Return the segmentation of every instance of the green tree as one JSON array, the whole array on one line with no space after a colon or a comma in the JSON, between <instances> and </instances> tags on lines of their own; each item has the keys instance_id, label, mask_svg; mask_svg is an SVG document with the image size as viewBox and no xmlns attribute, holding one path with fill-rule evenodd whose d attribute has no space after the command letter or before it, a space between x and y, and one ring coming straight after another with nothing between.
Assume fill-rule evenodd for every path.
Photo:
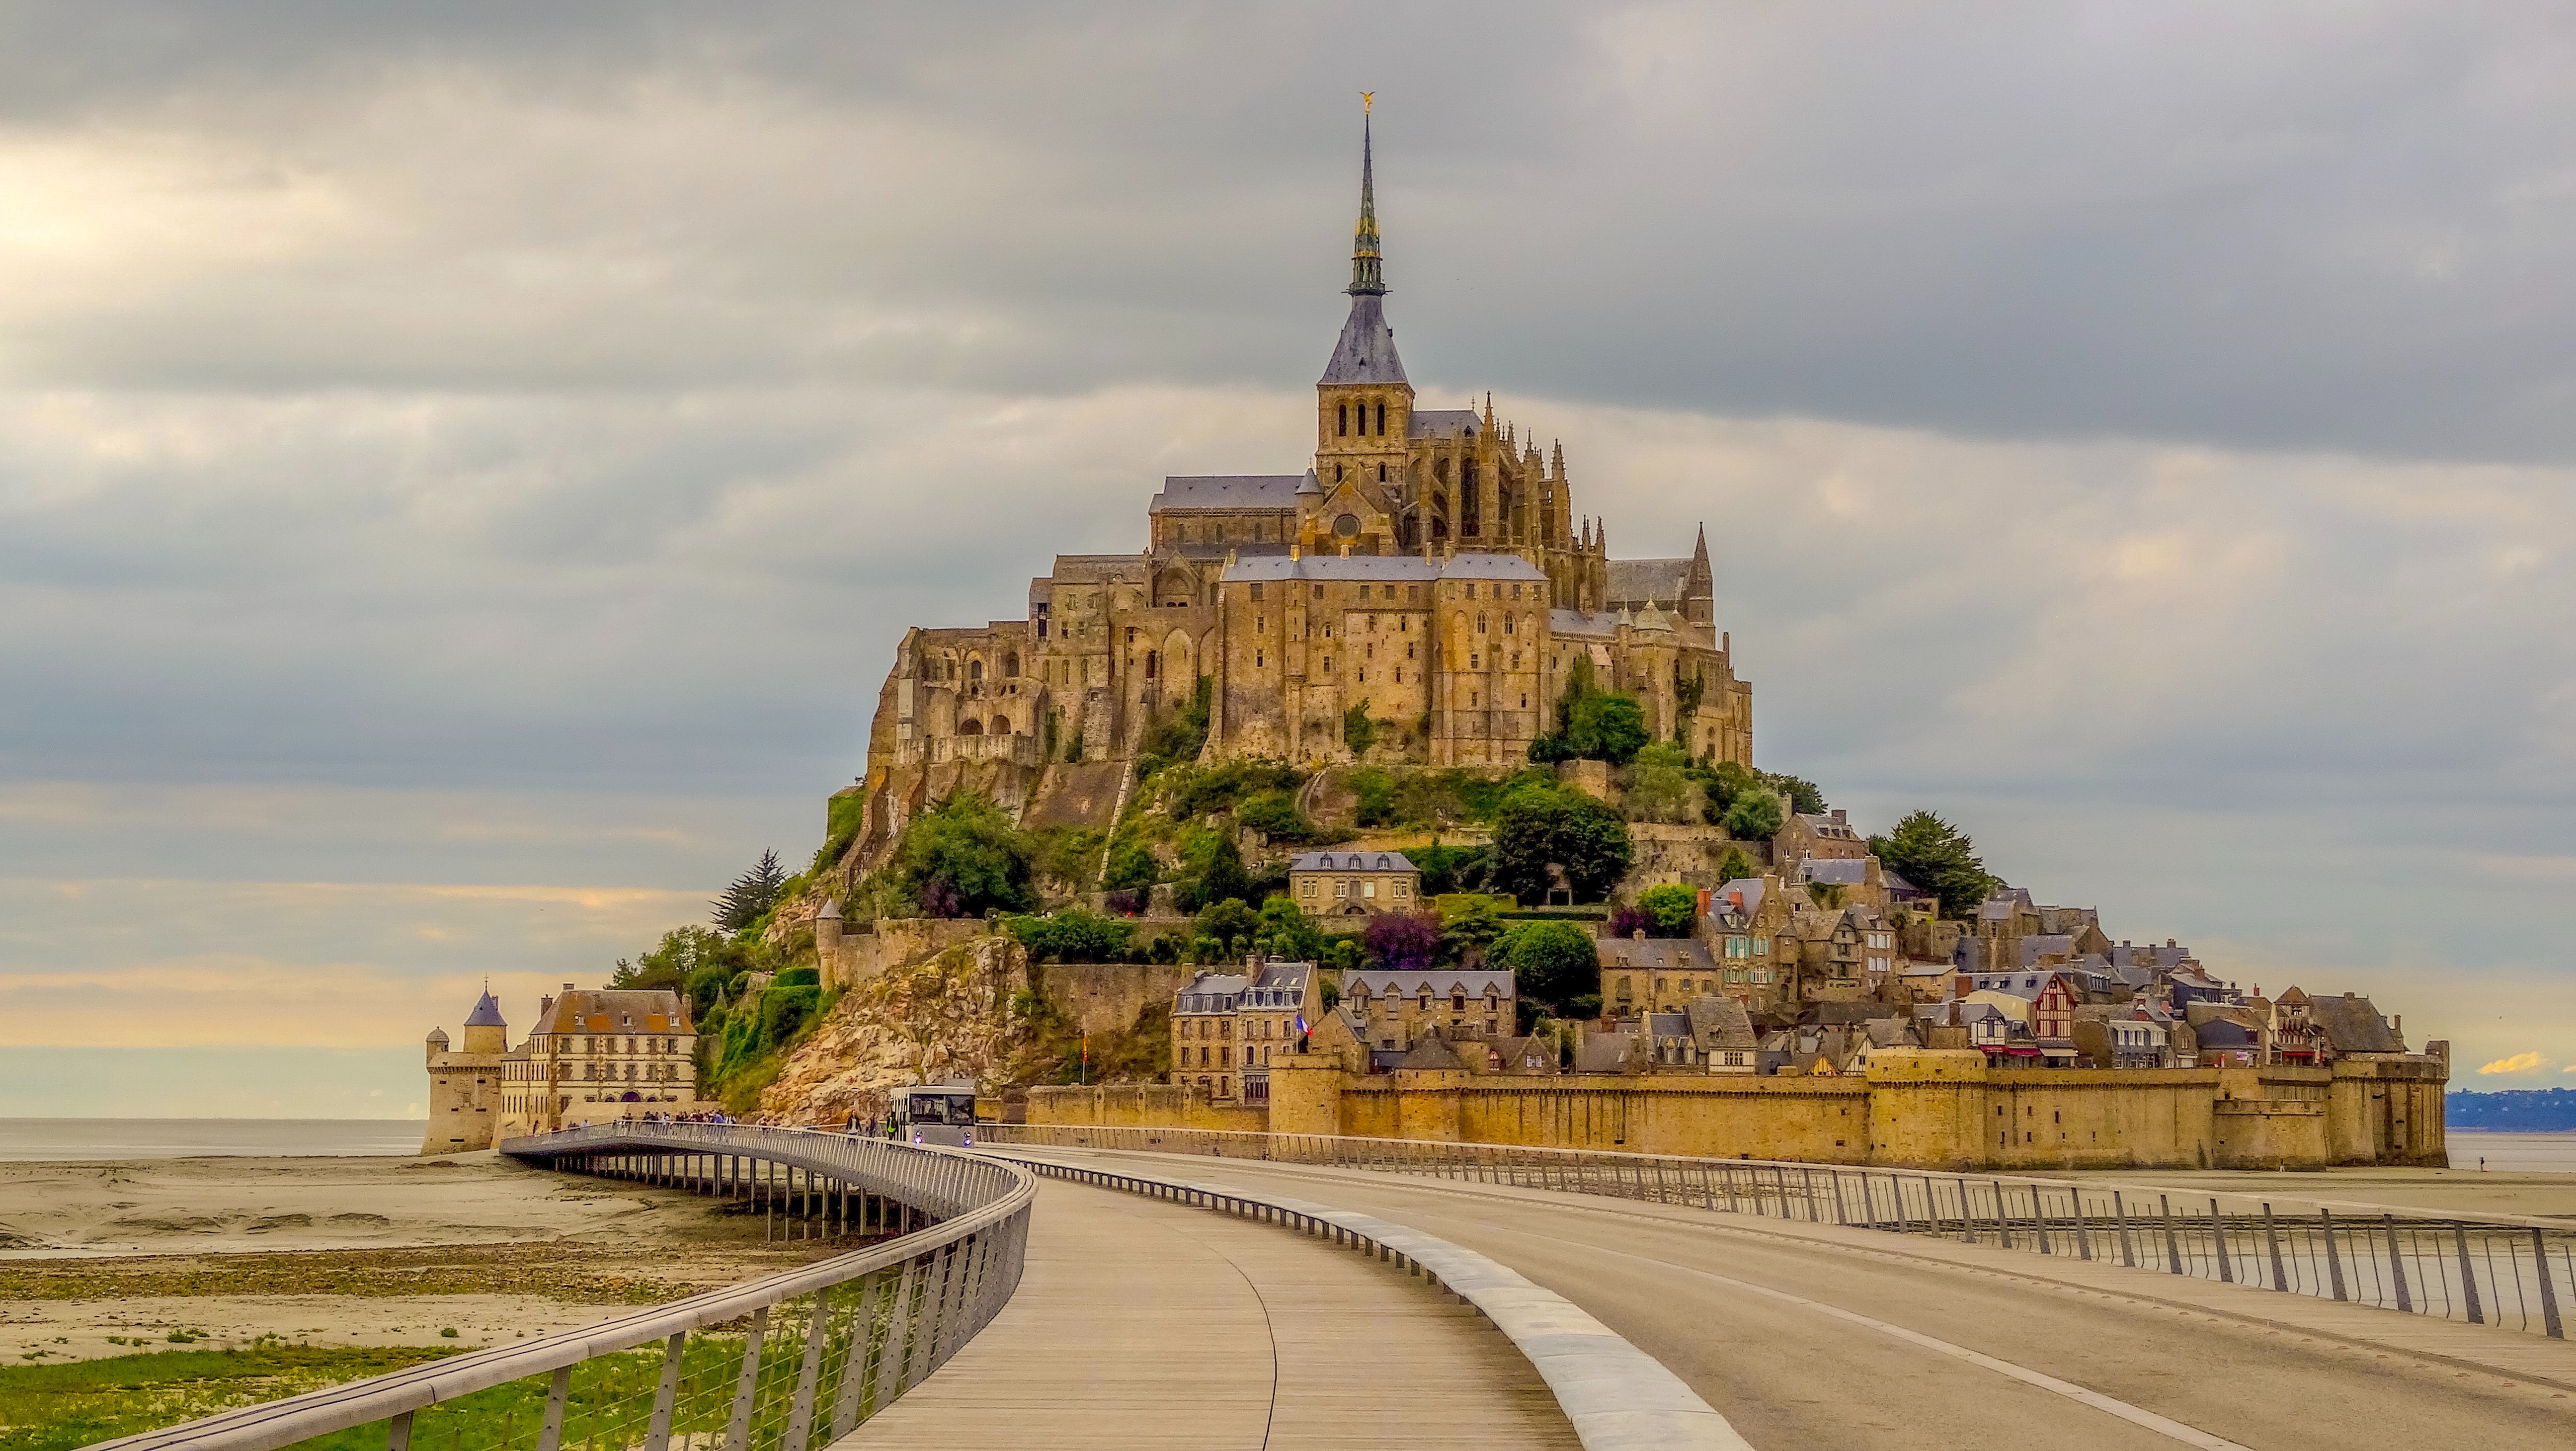
<instances>
[{"instance_id":1,"label":"green tree","mask_svg":"<svg viewBox=\"0 0 2576 1451\"><path fill-rule=\"evenodd\" d=\"M1479 954L1502 934L1504 924L1495 903L1485 896L1476 895L1441 911L1440 961L1455 964L1464 963Z\"/></svg>"},{"instance_id":2,"label":"green tree","mask_svg":"<svg viewBox=\"0 0 2576 1451\"><path fill-rule=\"evenodd\" d=\"M1884 865L1937 897L1945 916L1968 917L1999 885L1985 869L1970 837L1940 816L1927 810L1917 810L1902 818L1887 836L1870 838L1869 847Z\"/></svg>"},{"instance_id":3,"label":"green tree","mask_svg":"<svg viewBox=\"0 0 2576 1451\"><path fill-rule=\"evenodd\" d=\"M978 916L992 908L1022 912L1035 904L1029 886L1036 846L990 798L962 790L942 799L910 823L895 857L904 885L926 915L946 917Z\"/></svg>"},{"instance_id":4,"label":"green tree","mask_svg":"<svg viewBox=\"0 0 2576 1451\"><path fill-rule=\"evenodd\" d=\"M1772 773L1761 773L1762 781L1785 797L1792 809L1802 814L1821 815L1827 811L1827 803L1819 787L1807 780L1791 775Z\"/></svg>"},{"instance_id":5,"label":"green tree","mask_svg":"<svg viewBox=\"0 0 2576 1451\"><path fill-rule=\"evenodd\" d=\"M1688 757L1681 747L1668 743L1656 743L1636 751L1624 801L1632 820L1677 823L1701 820L1702 788L1690 778Z\"/></svg>"},{"instance_id":6,"label":"green tree","mask_svg":"<svg viewBox=\"0 0 2576 1451\"><path fill-rule=\"evenodd\" d=\"M1104 888L1113 891L1149 888L1159 879L1161 868L1149 845L1131 836L1112 845L1108 856Z\"/></svg>"},{"instance_id":7,"label":"green tree","mask_svg":"<svg viewBox=\"0 0 2576 1451\"><path fill-rule=\"evenodd\" d=\"M1747 790L1759 788L1762 784L1760 775L1737 761L1724 761L1718 763L1700 778L1707 797L1706 819L1713 823L1721 822L1735 800Z\"/></svg>"},{"instance_id":8,"label":"green tree","mask_svg":"<svg viewBox=\"0 0 2576 1451\"><path fill-rule=\"evenodd\" d=\"M1073 963L1110 963L1128 960L1134 928L1130 924L1085 911L1067 910L1048 916L1016 916L1005 919L1005 927L1027 948L1033 961Z\"/></svg>"},{"instance_id":9,"label":"green tree","mask_svg":"<svg viewBox=\"0 0 2576 1451\"><path fill-rule=\"evenodd\" d=\"M1248 908L1254 898L1253 887L1232 834L1229 830L1220 834L1198 883L1197 898L1203 909L1228 900Z\"/></svg>"},{"instance_id":10,"label":"green tree","mask_svg":"<svg viewBox=\"0 0 2576 1451\"><path fill-rule=\"evenodd\" d=\"M1196 915L1194 930L1200 938L1221 944L1222 954L1249 950L1250 944L1259 936L1262 924L1259 915L1239 898L1225 898L1211 902Z\"/></svg>"},{"instance_id":11,"label":"green tree","mask_svg":"<svg viewBox=\"0 0 2576 1451\"><path fill-rule=\"evenodd\" d=\"M1511 971L1521 999L1565 1010L1587 994L1597 999L1600 977L1598 950L1590 933L1573 923L1555 919L1514 922L1495 944L1487 959L1492 965Z\"/></svg>"},{"instance_id":12,"label":"green tree","mask_svg":"<svg viewBox=\"0 0 2576 1451\"><path fill-rule=\"evenodd\" d=\"M1535 786L1515 790L1499 811L1490 877L1497 886L1526 902L1544 901L1553 879L1550 866L1561 868L1577 902L1599 901L1628 868L1632 853L1626 827L1614 810L1582 793Z\"/></svg>"},{"instance_id":13,"label":"green tree","mask_svg":"<svg viewBox=\"0 0 2576 1451\"><path fill-rule=\"evenodd\" d=\"M1343 713L1343 740L1346 748L1354 759L1363 758L1376 740L1377 724L1368 715L1369 700L1361 698Z\"/></svg>"},{"instance_id":14,"label":"green tree","mask_svg":"<svg viewBox=\"0 0 2576 1451\"><path fill-rule=\"evenodd\" d=\"M1327 941L1308 915L1288 896L1272 896L1259 911L1255 947L1266 953L1288 961L1321 962L1330 950Z\"/></svg>"},{"instance_id":15,"label":"green tree","mask_svg":"<svg viewBox=\"0 0 2576 1451\"><path fill-rule=\"evenodd\" d=\"M1555 734L1532 741L1529 759L1540 762L1574 759L1599 759L1626 765L1650 739L1641 705L1632 697L1600 689L1595 682L1587 653L1576 653L1557 706L1558 725Z\"/></svg>"},{"instance_id":16,"label":"green tree","mask_svg":"<svg viewBox=\"0 0 2576 1451\"><path fill-rule=\"evenodd\" d=\"M1638 904L1652 921L1657 935L1669 937L1688 936L1697 913L1697 889L1679 883L1664 883L1646 889L1638 895Z\"/></svg>"},{"instance_id":17,"label":"green tree","mask_svg":"<svg viewBox=\"0 0 2576 1451\"><path fill-rule=\"evenodd\" d=\"M1753 877L1756 873L1755 864L1740 846L1730 844L1720 862L1718 872L1718 880L1722 883Z\"/></svg>"},{"instance_id":18,"label":"green tree","mask_svg":"<svg viewBox=\"0 0 2576 1451\"><path fill-rule=\"evenodd\" d=\"M1784 798L1767 788L1746 791L1738 795L1726 814L1723 824L1730 836L1745 840L1766 840L1777 835L1786 821L1786 804Z\"/></svg>"},{"instance_id":19,"label":"green tree","mask_svg":"<svg viewBox=\"0 0 2576 1451\"><path fill-rule=\"evenodd\" d=\"M1212 693L1212 676L1198 676L1191 700L1148 733L1136 759L1136 776L1140 785L1169 766L1197 760L1203 748L1209 728Z\"/></svg>"},{"instance_id":20,"label":"green tree","mask_svg":"<svg viewBox=\"0 0 2576 1451\"><path fill-rule=\"evenodd\" d=\"M720 897L711 903L713 919L718 928L728 933L742 930L768 912L778 897L785 875L774 850L767 850L753 867L734 880Z\"/></svg>"}]
</instances>

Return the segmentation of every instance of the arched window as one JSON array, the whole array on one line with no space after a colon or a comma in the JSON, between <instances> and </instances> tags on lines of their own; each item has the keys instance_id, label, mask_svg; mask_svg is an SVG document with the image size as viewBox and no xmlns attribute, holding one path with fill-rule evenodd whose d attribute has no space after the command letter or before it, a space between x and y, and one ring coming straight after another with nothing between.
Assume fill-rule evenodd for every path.
<instances>
[{"instance_id":1,"label":"arched window","mask_svg":"<svg viewBox=\"0 0 2576 1451\"><path fill-rule=\"evenodd\" d=\"M1348 435L1348 404L1337 405L1337 435L1344 436Z\"/></svg>"},{"instance_id":2,"label":"arched window","mask_svg":"<svg viewBox=\"0 0 2576 1451\"><path fill-rule=\"evenodd\" d=\"M1384 436L1386 429L1386 407L1385 403L1378 403L1376 410L1376 431L1379 436Z\"/></svg>"},{"instance_id":3,"label":"arched window","mask_svg":"<svg viewBox=\"0 0 2576 1451\"><path fill-rule=\"evenodd\" d=\"M1144 664L1144 678L1148 680L1157 679L1159 659L1158 652L1150 650L1146 652Z\"/></svg>"},{"instance_id":4,"label":"arched window","mask_svg":"<svg viewBox=\"0 0 2576 1451\"><path fill-rule=\"evenodd\" d=\"M968 668L968 679L972 682L980 682L984 675L984 666L980 658L970 660Z\"/></svg>"},{"instance_id":5,"label":"arched window","mask_svg":"<svg viewBox=\"0 0 2576 1451\"><path fill-rule=\"evenodd\" d=\"M1020 665L1019 658L1015 651L1006 655L1004 670L1005 676L1016 677L1020 675Z\"/></svg>"},{"instance_id":6,"label":"arched window","mask_svg":"<svg viewBox=\"0 0 2576 1451\"><path fill-rule=\"evenodd\" d=\"M968 718L959 722L956 728L956 733L961 736L981 736L984 732L984 727L978 719Z\"/></svg>"}]
</instances>

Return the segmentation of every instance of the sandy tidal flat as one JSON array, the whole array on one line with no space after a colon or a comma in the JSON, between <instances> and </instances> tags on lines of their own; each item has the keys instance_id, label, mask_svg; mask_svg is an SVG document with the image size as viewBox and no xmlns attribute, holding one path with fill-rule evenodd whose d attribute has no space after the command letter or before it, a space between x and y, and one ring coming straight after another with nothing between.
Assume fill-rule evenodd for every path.
<instances>
[{"instance_id":1,"label":"sandy tidal flat","mask_svg":"<svg viewBox=\"0 0 2576 1451\"><path fill-rule=\"evenodd\" d=\"M487 1153L442 1159L173 1159L124 1163L0 1163L0 1355L8 1364L83 1359L153 1350L239 1346L264 1337L317 1346L490 1345L589 1324L638 1304L667 1301L856 1246L851 1240L763 1243L761 1221L697 1194L522 1168Z\"/></svg>"}]
</instances>

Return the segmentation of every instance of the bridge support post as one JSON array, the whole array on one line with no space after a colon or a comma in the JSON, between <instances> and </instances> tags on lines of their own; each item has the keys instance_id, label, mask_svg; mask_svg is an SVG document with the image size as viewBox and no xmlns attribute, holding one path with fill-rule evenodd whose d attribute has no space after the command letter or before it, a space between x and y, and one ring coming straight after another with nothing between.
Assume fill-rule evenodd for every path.
<instances>
[{"instance_id":1,"label":"bridge support post","mask_svg":"<svg viewBox=\"0 0 2576 1451\"><path fill-rule=\"evenodd\" d=\"M736 1392L732 1402L724 1445L733 1449L748 1446L748 1437L757 1389L758 1372L769 1314L769 1306L755 1308L746 1341Z\"/></svg>"},{"instance_id":2,"label":"bridge support post","mask_svg":"<svg viewBox=\"0 0 2576 1451\"><path fill-rule=\"evenodd\" d=\"M665 1358L661 1371L643 1451L666 1451L670 1441L685 1348L686 1332L676 1332L667 1338ZM551 1446L542 1451L554 1451Z\"/></svg>"},{"instance_id":3,"label":"bridge support post","mask_svg":"<svg viewBox=\"0 0 2576 1451\"><path fill-rule=\"evenodd\" d=\"M555 1370L552 1375L538 1441L538 1451L559 1451L562 1429L569 1398L571 1367L565 1366Z\"/></svg>"}]
</instances>

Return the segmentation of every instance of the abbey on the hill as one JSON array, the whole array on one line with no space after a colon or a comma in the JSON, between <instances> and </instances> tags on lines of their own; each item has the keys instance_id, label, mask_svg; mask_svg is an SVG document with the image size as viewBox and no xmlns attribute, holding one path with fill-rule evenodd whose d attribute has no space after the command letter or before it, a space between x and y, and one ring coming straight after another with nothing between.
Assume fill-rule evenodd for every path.
<instances>
[{"instance_id":1,"label":"abbey on the hill","mask_svg":"<svg viewBox=\"0 0 2576 1451\"><path fill-rule=\"evenodd\" d=\"M1366 134L1348 316L1317 386L1315 455L1304 472L1167 478L1148 508L1148 547L1135 554L1057 556L1050 574L1031 581L1028 618L970 628L910 630L901 644L871 731L869 784L968 774L977 762L1026 768L1130 758L1155 722L1188 707L1206 680L1209 757L1258 756L1305 764L1353 760L1350 724L1370 720L1368 760L1499 767L1525 762L1532 739L1553 729L1553 706L1577 662L1587 660L1597 682L1638 698L1654 733L1715 761L1751 762L1751 690L1731 669L1729 637L1715 629L1712 576L1704 532L1688 556L1612 560L1603 526L1577 516L1562 445L1545 454L1485 409L1418 409L1386 317L1370 145Z\"/></svg>"}]
</instances>

